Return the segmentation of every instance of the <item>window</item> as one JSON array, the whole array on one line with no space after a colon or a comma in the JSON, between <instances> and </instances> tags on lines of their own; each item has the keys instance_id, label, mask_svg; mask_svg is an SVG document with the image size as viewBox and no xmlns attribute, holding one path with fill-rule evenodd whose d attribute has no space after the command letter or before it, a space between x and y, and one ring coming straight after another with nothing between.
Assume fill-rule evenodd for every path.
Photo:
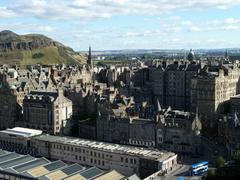
<instances>
[{"instance_id":1,"label":"window","mask_svg":"<svg viewBox=\"0 0 240 180\"><path fill-rule=\"evenodd\" d=\"M136 159L134 159L134 164L136 164Z\"/></svg>"},{"instance_id":2,"label":"window","mask_svg":"<svg viewBox=\"0 0 240 180\"><path fill-rule=\"evenodd\" d=\"M90 160L91 164L93 161L92 157Z\"/></svg>"},{"instance_id":3,"label":"window","mask_svg":"<svg viewBox=\"0 0 240 180\"><path fill-rule=\"evenodd\" d=\"M102 162L102 166L106 165L105 164L103 160Z\"/></svg>"},{"instance_id":4,"label":"window","mask_svg":"<svg viewBox=\"0 0 240 180\"><path fill-rule=\"evenodd\" d=\"M81 161L81 156L79 156L79 160Z\"/></svg>"},{"instance_id":5,"label":"window","mask_svg":"<svg viewBox=\"0 0 240 180\"><path fill-rule=\"evenodd\" d=\"M92 156L92 151L90 151L90 155Z\"/></svg>"},{"instance_id":6,"label":"window","mask_svg":"<svg viewBox=\"0 0 240 180\"><path fill-rule=\"evenodd\" d=\"M126 158L125 161L125 163L128 163L128 158Z\"/></svg>"},{"instance_id":7,"label":"window","mask_svg":"<svg viewBox=\"0 0 240 180\"><path fill-rule=\"evenodd\" d=\"M121 157L121 162L123 162L123 157Z\"/></svg>"},{"instance_id":8,"label":"window","mask_svg":"<svg viewBox=\"0 0 240 180\"><path fill-rule=\"evenodd\" d=\"M133 159L130 159L130 163L133 164Z\"/></svg>"},{"instance_id":9,"label":"window","mask_svg":"<svg viewBox=\"0 0 240 180\"><path fill-rule=\"evenodd\" d=\"M77 154L75 157L75 160L78 160Z\"/></svg>"},{"instance_id":10,"label":"window","mask_svg":"<svg viewBox=\"0 0 240 180\"><path fill-rule=\"evenodd\" d=\"M86 160L84 156L83 159L84 162Z\"/></svg>"},{"instance_id":11,"label":"window","mask_svg":"<svg viewBox=\"0 0 240 180\"><path fill-rule=\"evenodd\" d=\"M94 152L94 157L96 157L96 152Z\"/></svg>"}]
</instances>

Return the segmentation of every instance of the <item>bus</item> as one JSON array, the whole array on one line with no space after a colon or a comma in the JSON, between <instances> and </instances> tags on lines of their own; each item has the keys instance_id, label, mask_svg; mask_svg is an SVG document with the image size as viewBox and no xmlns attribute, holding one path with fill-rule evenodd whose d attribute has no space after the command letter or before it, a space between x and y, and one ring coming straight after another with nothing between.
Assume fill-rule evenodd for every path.
<instances>
[{"instance_id":1,"label":"bus","mask_svg":"<svg viewBox=\"0 0 240 180\"><path fill-rule=\"evenodd\" d=\"M190 175L193 176L203 175L207 174L208 170L208 162L204 161L196 164L193 164L190 168Z\"/></svg>"}]
</instances>

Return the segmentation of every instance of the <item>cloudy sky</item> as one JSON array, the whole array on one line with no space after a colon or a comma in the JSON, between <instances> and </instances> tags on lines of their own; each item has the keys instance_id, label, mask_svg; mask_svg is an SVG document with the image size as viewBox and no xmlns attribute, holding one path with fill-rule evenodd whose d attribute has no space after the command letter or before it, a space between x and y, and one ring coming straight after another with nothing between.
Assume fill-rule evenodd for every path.
<instances>
[{"instance_id":1,"label":"cloudy sky","mask_svg":"<svg viewBox=\"0 0 240 180\"><path fill-rule=\"evenodd\" d=\"M44 34L69 46L77 50L86 50L90 43L95 50L120 49L137 49L141 48L145 49L154 48L166 49L199 48L227 48L240 47L240 0L0 0L0 31L8 29L20 34L33 33L39 33Z\"/></svg>"}]
</instances>

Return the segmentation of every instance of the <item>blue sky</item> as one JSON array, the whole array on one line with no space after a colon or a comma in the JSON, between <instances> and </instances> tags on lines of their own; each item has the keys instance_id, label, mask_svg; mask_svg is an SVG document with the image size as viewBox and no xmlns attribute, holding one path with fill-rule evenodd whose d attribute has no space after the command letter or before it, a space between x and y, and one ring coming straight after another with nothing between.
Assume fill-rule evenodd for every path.
<instances>
[{"instance_id":1,"label":"blue sky","mask_svg":"<svg viewBox=\"0 0 240 180\"><path fill-rule=\"evenodd\" d=\"M6 29L11 30L19 34L36 33L44 34L71 47L76 50L86 50L91 43L93 50L126 49L149 49L153 48L166 49L215 48L240 48L240 0L0 0L0 31Z\"/></svg>"}]
</instances>

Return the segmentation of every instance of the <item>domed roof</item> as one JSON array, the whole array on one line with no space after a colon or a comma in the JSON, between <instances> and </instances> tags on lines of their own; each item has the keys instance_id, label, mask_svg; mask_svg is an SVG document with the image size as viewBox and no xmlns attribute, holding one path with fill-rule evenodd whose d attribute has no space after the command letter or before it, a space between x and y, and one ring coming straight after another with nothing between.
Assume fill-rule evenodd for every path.
<instances>
[{"instance_id":1,"label":"domed roof","mask_svg":"<svg viewBox=\"0 0 240 180\"><path fill-rule=\"evenodd\" d=\"M194 53L193 49L190 49L189 55L190 54L194 55Z\"/></svg>"},{"instance_id":2,"label":"domed roof","mask_svg":"<svg viewBox=\"0 0 240 180\"><path fill-rule=\"evenodd\" d=\"M194 52L191 48L190 51L187 57L187 58L189 61L193 61L194 57Z\"/></svg>"}]
</instances>

